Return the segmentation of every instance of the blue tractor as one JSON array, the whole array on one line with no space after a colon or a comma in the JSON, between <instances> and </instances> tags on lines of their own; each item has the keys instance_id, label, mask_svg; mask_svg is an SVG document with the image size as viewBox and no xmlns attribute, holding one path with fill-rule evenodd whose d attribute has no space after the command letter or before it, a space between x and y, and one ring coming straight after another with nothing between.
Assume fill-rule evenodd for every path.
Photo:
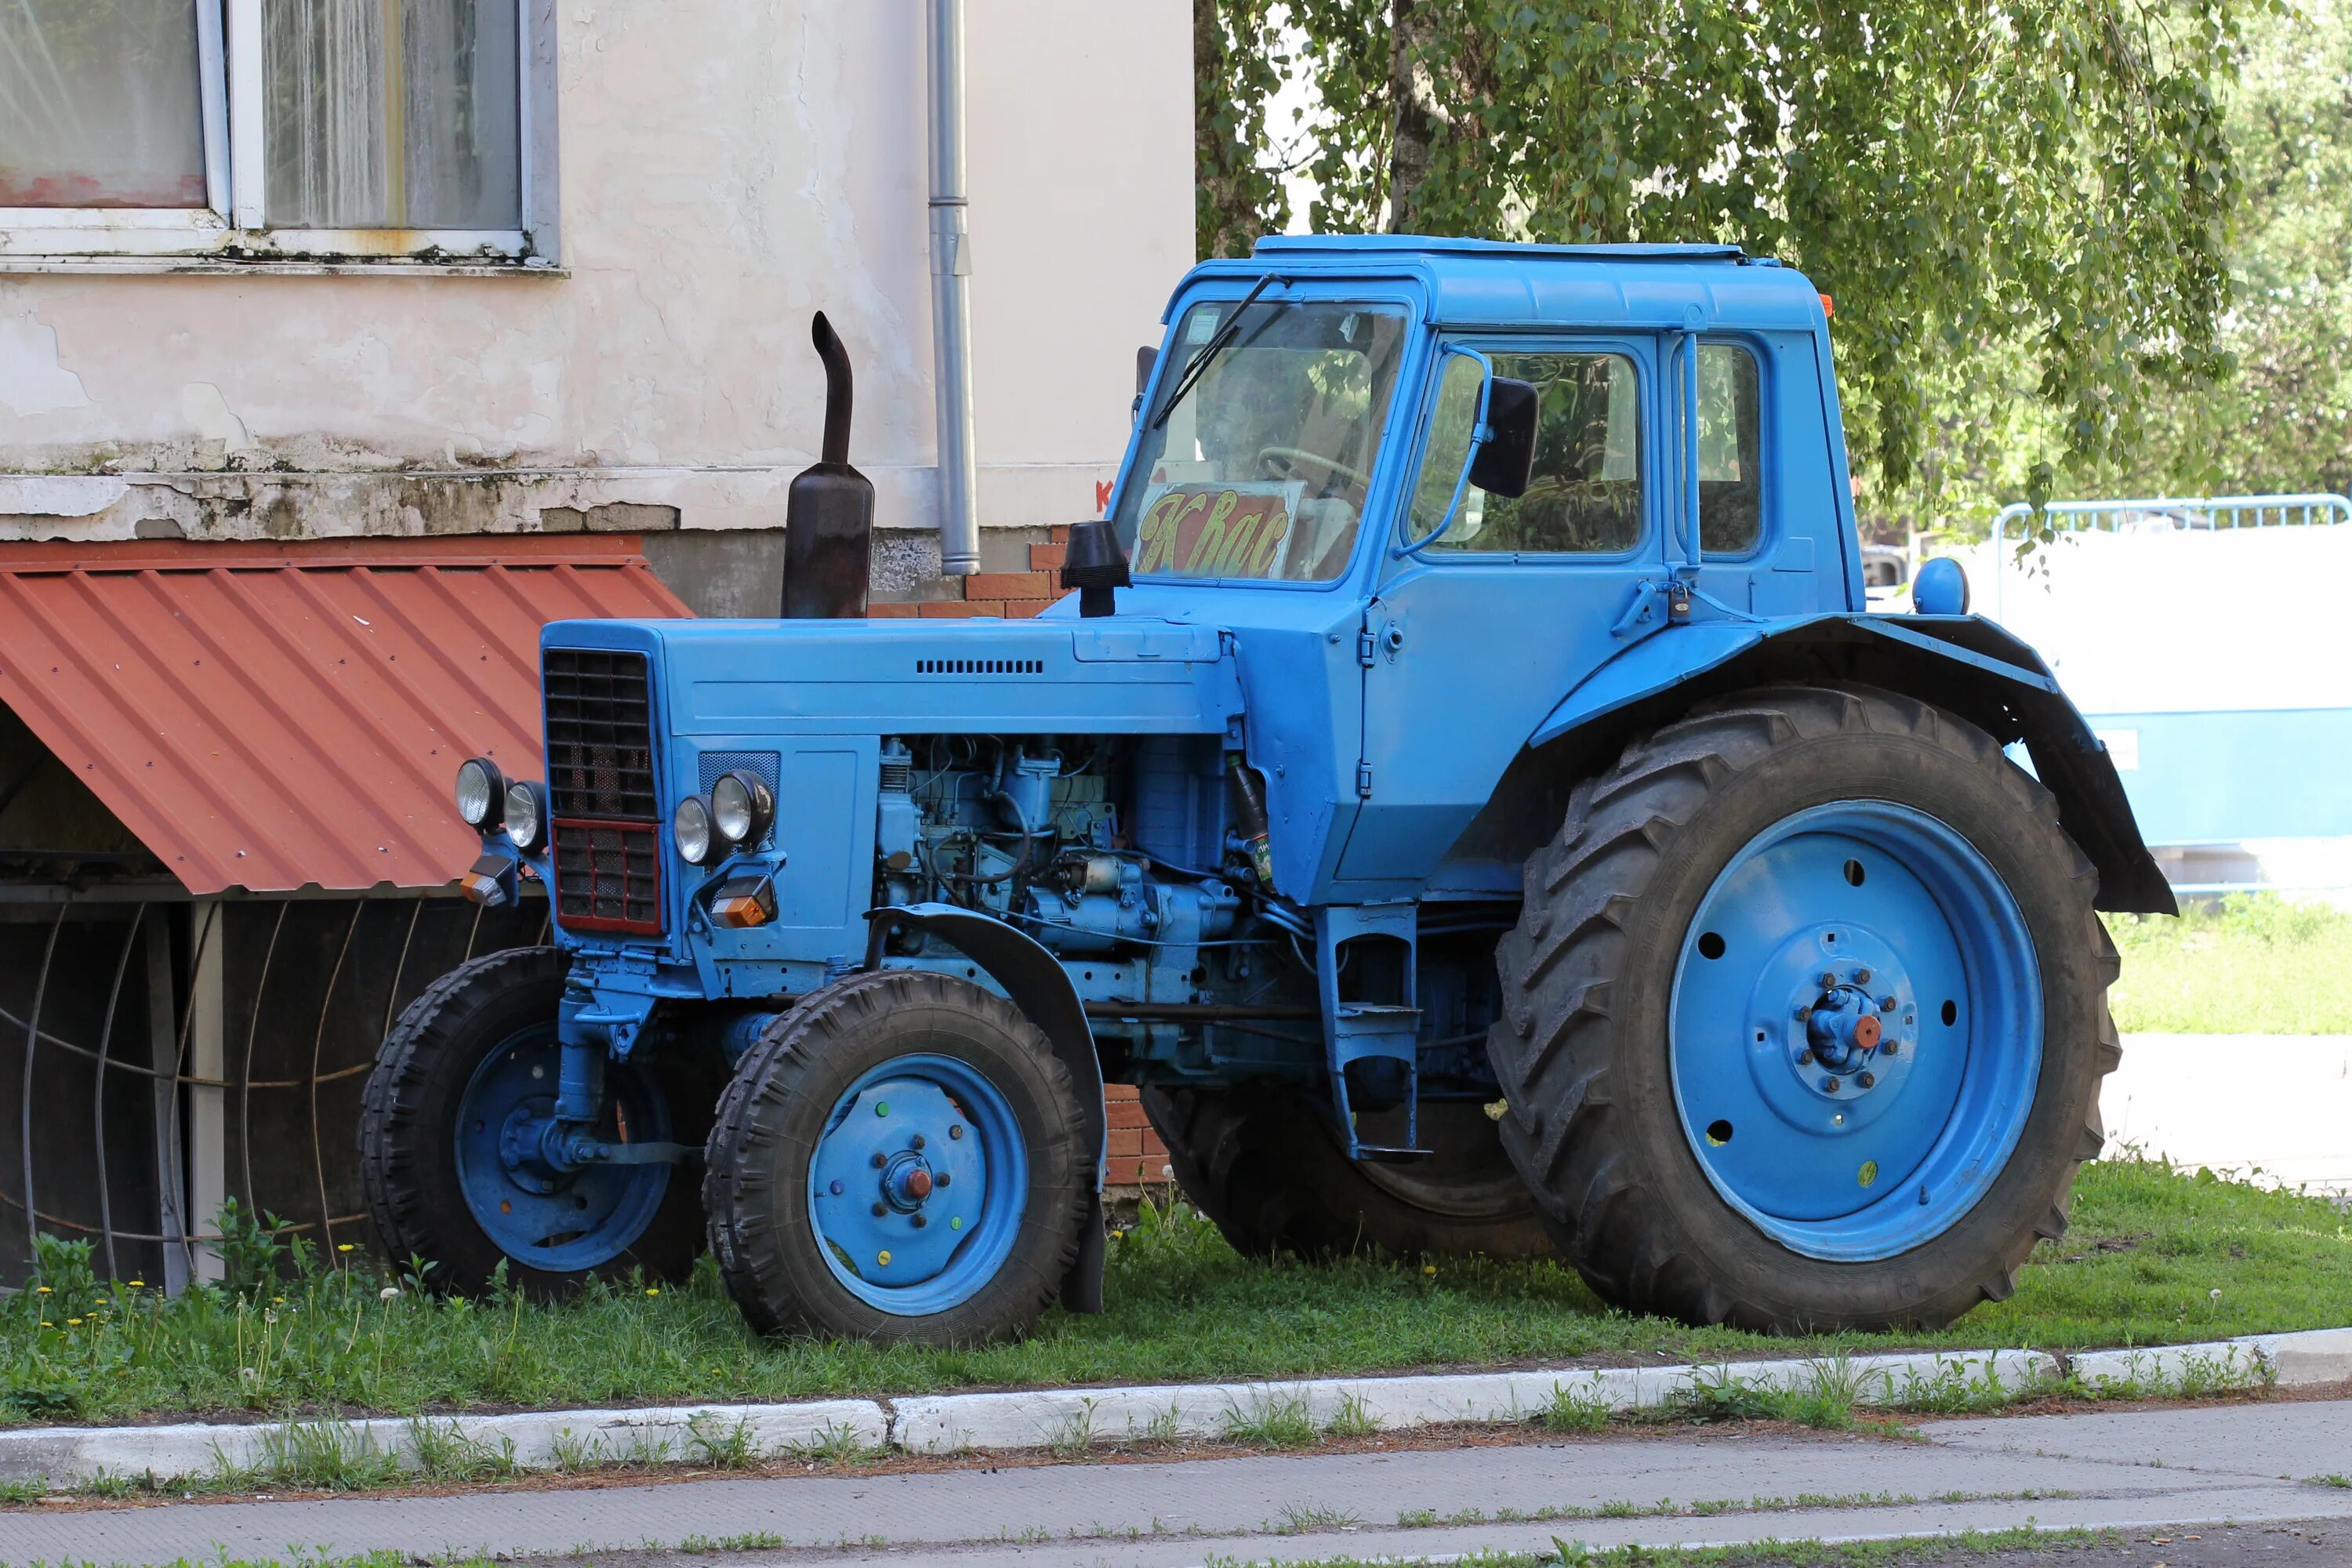
<instances>
[{"instance_id":1,"label":"blue tractor","mask_svg":"<svg viewBox=\"0 0 2352 1568\"><path fill-rule=\"evenodd\" d=\"M1923 574L1914 616L1868 615L1822 299L1799 272L1724 246L1546 247L1390 237L1272 238L1185 279L1146 370L1109 517L1071 531L1062 601L1037 620L880 621L861 616L871 491L847 461L848 364L819 320L833 384L825 458L794 486L783 618L757 621L556 622L543 634L544 782L467 762L457 800L486 847L467 883L489 903L545 885L555 945L478 958L430 986L387 1037L364 1102L363 1175L385 1246L461 1291L506 1277L538 1290L632 1267L674 1276L708 1245L758 1328L946 1343L1016 1335L1050 1305L1100 1309L1106 1082L1137 1084L1187 1194L1243 1251L1558 1254L1622 1309L1779 1331L1942 1324L2009 1290L2031 1247L2063 1230L2075 1168L2101 1147L2097 1089L2119 1053L2105 995L2118 966L2095 910L2172 910L2108 758L2033 651L1967 609L1949 563Z\"/></svg>"}]
</instances>

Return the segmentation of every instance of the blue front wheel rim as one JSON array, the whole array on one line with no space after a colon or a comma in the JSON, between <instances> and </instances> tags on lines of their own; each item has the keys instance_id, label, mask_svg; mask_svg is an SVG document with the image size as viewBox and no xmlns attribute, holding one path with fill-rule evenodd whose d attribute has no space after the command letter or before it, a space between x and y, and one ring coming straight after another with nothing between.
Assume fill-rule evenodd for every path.
<instances>
[{"instance_id":1,"label":"blue front wheel rim","mask_svg":"<svg viewBox=\"0 0 2352 1568\"><path fill-rule=\"evenodd\" d=\"M518 1140L509 1135L551 1116L562 1057L555 1026L551 1022L518 1031L482 1057L460 1098L455 1126L455 1152L460 1192L478 1226L506 1256L535 1270L556 1275L583 1272L612 1262L634 1247L654 1222L668 1189L673 1169L667 1163L593 1165L562 1173L515 1156ZM653 1076L635 1062L609 1065L600 1137L616 1142L668 1141L672 1133L666 1094Z\"/></svg>"},{"instance_id":2,"label":"blue front wheel rim","mask_svg":"<svg viewBox=\"0 0 2352 1568\"><path fill-rule=\"evenodd\" d=\"M951 1310L981 1293L1003 1268L1018 1237L1029 1188L1028 1156L1018 1120L1004 1094L973 1064L940 1054L915 1053L891 1058L866 1071L836 1098L809 1164L807 1202L811 1224L824 1264L841 1288L866 1305L898 1317L923 1317Z\"/></svg>"},{"instance_id":3,"label":"blue front wheel rim","mask_svg":"<svg viewBox=\"0 0 2352 1568\"><path fill-rule=\"evenodd\" d=\"M1725 1201L1771 1238L1803 1256L1840 1262L1878 1261L1914 1249L1953 1229L1987 1194L2021 1140L2040 1077L2043 1017L2035 945L2014 896L1984 855L1958 831L1923 811L1889 802L1853 800L1801 810L1754 837L1713 881L1685 933L1674 979L1668 1044L1677 1111L1698 1165Z\"/></svg>"}]
</instances>

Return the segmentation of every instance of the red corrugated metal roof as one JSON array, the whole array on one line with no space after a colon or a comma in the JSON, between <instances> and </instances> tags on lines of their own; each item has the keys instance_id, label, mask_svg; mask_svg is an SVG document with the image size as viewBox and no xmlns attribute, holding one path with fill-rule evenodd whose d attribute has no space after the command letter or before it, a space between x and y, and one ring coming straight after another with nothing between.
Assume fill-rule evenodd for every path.
<instances>
[{"instance_id":1,"label":"red corrugated metal roof","mask_svg":"<svg viewBox=\"0 0 2352 1568\"><path fill-rule=\"evenodd\" d=\"M467 754L492 756L511 777L538 777L541 762L537 683L538 634L551 618L685 616L688 612L647 568L634 536L476 536L429 539L326 541L290 545L180 542L0 544L0 697L192 891L439 886L464 869L479 851L450 802L454 768Z\"/></svg>"}]
</instances>

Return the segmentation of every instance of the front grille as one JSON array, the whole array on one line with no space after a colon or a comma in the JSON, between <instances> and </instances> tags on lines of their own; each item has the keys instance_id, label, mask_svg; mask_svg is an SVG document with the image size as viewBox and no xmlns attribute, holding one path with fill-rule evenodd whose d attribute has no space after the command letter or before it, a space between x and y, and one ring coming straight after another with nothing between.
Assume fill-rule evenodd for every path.
<instances>
[{"instance_id":1,"label":"front grille","mask_svg":"<svg viewBox=\"0 0 2352 1568\"><path fill-rule=\"evenodd\" d=\"M560 819L554 824L553 854L558 916L570 928L656 934L663 929L660 892L660 833L653 825Z\"/></svg>"},{"instance_id":2,"label":"front grille","mask_svg":"<svg viewBox=\"0 0 2352 1568\"><path fill-rule=\"evenodd\" d=\"M659 817L655 788L651 706L646 656L635 652L551 648L544 655L543 683L550 774L556 815L562 817L655 821Z\"/></svg>"},{"instance_id":3,"label":"front grille","mask_svg":"<svg viewBox=\"0 0 2352 1568\"><path fill-rule=\"evenodd\" d=\"M550 784L553 808L553 859L557 918L572 929L658 935L663 929L659 814L656 788L648 660L643 653L551 647L544 654L542 676Z\"/></svg>"}]
</instances>

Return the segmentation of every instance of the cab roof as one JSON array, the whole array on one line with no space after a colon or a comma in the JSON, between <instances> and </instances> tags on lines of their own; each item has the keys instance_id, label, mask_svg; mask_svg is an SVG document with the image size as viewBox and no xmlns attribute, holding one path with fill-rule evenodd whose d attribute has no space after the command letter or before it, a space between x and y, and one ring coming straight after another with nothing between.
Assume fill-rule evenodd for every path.
<instances>
[{"instance_id":1,"label":"cab roof","mask_svg":"<svg viewBox=\"0 0 2352 1568\"><path fill-rule=\"evenodd\" d=\"M1263 237L1250 258L1204 261L1180 287L1177 299L1202 280L1228 279L1248 284L1268 275L1292 279L1418 281L1435 325L1456 330L1573 326L1648 331L1678 330L1826 331L1826 313L1820 295L1805 276L1770 258L1749 257L1736 244L1558 245L1402 235L1284 236Z\"/></svg>"}]
</instances>

